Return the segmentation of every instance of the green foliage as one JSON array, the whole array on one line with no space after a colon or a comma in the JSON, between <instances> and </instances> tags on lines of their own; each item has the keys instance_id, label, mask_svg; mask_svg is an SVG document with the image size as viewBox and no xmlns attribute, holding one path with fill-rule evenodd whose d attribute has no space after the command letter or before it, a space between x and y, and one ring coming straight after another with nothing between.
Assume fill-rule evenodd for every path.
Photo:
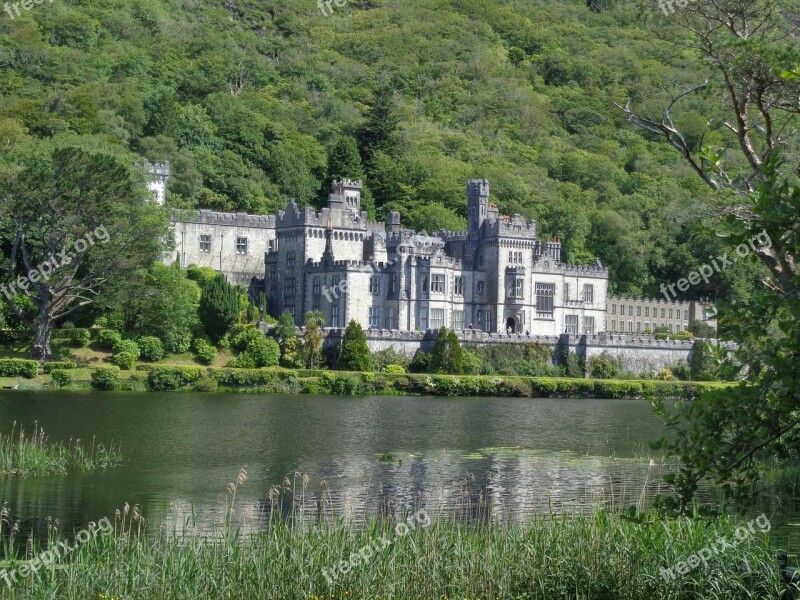
<instances>
[{"instance_id":1,"label":"green foliage","mask_svg":"<svg viewBox=\"0 0 800 600\"><path fill-rule=\"evenodd\" d=\"M128 370L132 369L137 360L137 356L131 352L123 351L113 355L112 360L120 369L124 370Z\"/></svg>"},{"instance_id":2,"label":"green foliage","mask_svg":"<svg viewBox=\"0 0 800 600\"><path fill-rule=\"evenodd\" d=\"M585 377L585 365L584 367L585 360L583 356L579 356L573 352L569 352L566 362L565 368L566 376L572 378L581 378Z\"/></svg>"},{"instance_id":3,"label":"green foliage","mask_svg":"<svg viewBox=\"0 0 800 600\"><path fill-rule=\"evenodd\" d=\"M295 336L294 336L287 339L284 345L280 361L281 366L288 368L301 368L305 366L302 346L300 340Z\"/></svg>"},{"instance_id":4,"label":"green foliage","mask_svg":"<svg viewBox=\"0 0 800 600\"><path fill-rule=\"evenodd\" d=\"M103 391L112 391L121 389L123 385L123 381L121 376L119 367L101 367L92 372L91 377L91 385L93 389Z\"/></svg>"},{"instance_id":5,"label":"green foliage","mask_svg":"<svg viewBox=\"0 0 800 600\"><path fill-rule=\"evenodd\" d=\"M693 381L713 381L718 380L719 360L719 354L715 346L705 341L699 341L695 345L689 360L690 374Z\"/></svg>"},{"instance_id":6,"label":"green foliage","mask_svg":"<svg viewBox=\"0 0 800 600\"><path fill-rule=\"evenodd\" d=\"M235 324L241 310L241 300L237 288L229 284L223 275L218 275L211 283L203 286L201 293L199 309L199 315L206 332L213 341L217 341Z\"/></svg>"},{"instance_id":7,"label":"green foliage","mask_svg":"<svg viewBox=\"0 0 800 600\"><path fill-rule=\"evenodd\" d=\"M218 277L218 273L213 269L209 267L199 267L196 265L189 265L186 270L186 277L190 280L197 282L201 288L214 282L214 280Z\"/></svg>"},{"instance_id":8,"label":"green foliage","mask_svg":"<svg viewBox=\"0 0 800 600\"><path fill-rule=\"evenodd\" d=\"M687 329L697 337L709 339L717 337L716 331L713 327L702 321L695 320L690 322L690 323Z\"/></svg>"},{"instance_id":9,"label":"green foliage","mask_svg":"<svg viewBox=\"0 0 800 600\"><path fill-rule=\"evenodd\" d=\"M203 372L202 369L194 367L174 367L154 366L148 376L148 384L151 390L156 391L176 391L186 389L201 378Z\"/></svg>"},{"instance_id":10,"label":"green foliage","mask_svg":"<svg viewBox=\"0 0 800 600\"><path fill-rule=\"evenodd\" d=\"M187 278L188 272L183 270L176 263L170 266L155 264L147 272L138 295L129 303L130 309L134 314L134 331L139 335L160 338L169 351L177 354L185 352L188 348L186 338L199 323L198 314L199 295L196 284Z\"/></svg>"},{"instance_id":11,"label":"green foliage","mask_svg":"<svg viewBox=\"0 0 800 600\"><path fill-rule=\"evenodd\" d=\"M264 335L258 328L243 324L238 324L233 326L233 327L229 333L230 347L239 351L245 351L252 342L264 338Z\"/></svg>"},{"instance_id":12,"label":"green foliage","mask_svg":"<svg viewBox=\"0 0 800 600\"><path fill-rule=\"evenodd\" d=\"M259 338L251 341L248 345L246 355L252 358L255 367L268 367L278 365L280 358L280 347L275 340L265 338L262 333Z\"/></svg>"},{"instance_id":13,"label":"green foliage","mask_svg":"<svg viewBox=\"0 0 800 600\"><path fill-rule=\"evenodd\" d=\"M379 372L387 372L386 370L389 365L401 366L405 371L408 367L411 361L405 354L394 349L394 347L390 347L390 348L372 353L372 359L375 370Z\"/></svg>"},{"instance_id":14,"label":"green foliage","mask_svg":"<svg viewBox=\"0 0 800 600\"><path fill-rule=\"evenodd\" d=\"M462 374L464 371L464 358L462 350L456 334L452 331L448 332L446 328L442 327L439 331L431 352L429 367L430 372L437 373Z\"/></svg>"},{"instance_id":15,"label":"green foliage","mask_svg":"<svg viewBox=\"0 0 800 600\"><path fill-rule=\"evenodd\" d=\"M404 375L406 372L406 368L400 365L394 364L388 364L379 371L391 375Z\"/></svg>"},{"instance_id":16,"label":"green foliage","mask_svg":"<svg viewBox=\"0 0 800 600\"><path fill-rule=\"evenodd\" d=\"M134 357L134 361L139 359L141 352L139 347L137 343L131 340L120 340L115 343L113 347L113 351L115 354L124 353L130 354Z\"/></svg>"},{"instance_id":17,"label":"green foliage","mask_svg":"<svg viewBox=\"0 0 800 600\"><path fill-rule=\"evenodd\" d=\"M122 341L122 335L117 331L109 329L101 329L96 336L96 341L98 346L103 349L109 350L113 350L116 344Z\"/></svg>"},{"instance_id":18,"label":"green foliage","mask_svg":"<svg viewBox=\"0 0 800 600\"><path fill-rule=\"evenodd\" d=\"M599 355L590 357L588 365L589 377L597 379L613 379L619 374L622 368L621 359L612 356L605 351Z\"/></svg>"},{"instance_id":19,"label":"green foliage","mask_svg":"<svg viewBox=\"0 0 800 600\"><path fill-rule=\"evenodd\" d=\"M325 337L323 329L325 321L325 317L324 313L317 311L313 311L306 314L305 321L305 329L303 333L303 347L307 369L313 369L317 368L322 358L322 350Z\"/></svg>"},{"instance_id":20,"label":"green foliage","mask_svg":"<svg viewBox=\"0 0 800 600\"><path fill-rule=\"evenodd\" d=\"M69 387L72 383L72 376L67 370L61 369L55 369L50 372L52 380L55 385L59 387Z\"/></svg>"},{"instance_id":21,"label":"green foliage","mask_svg":"<svg viewBox=\"0 0 800 600\"><path fill-rule=\"evenodd\" d=\"M188 330L171 329L163 334L162 339L163 339L165 348L168 352L176 354L182 354L186 352L190 349L193 337L192 332Z\"/></svg>"},{"instance_id":22,"label":"green foliage","mask_svg":"<svg viewBox=\"0 0 800 600\"><path fill-rule=\"evenodd\" d=\"M198 360L204 364L209 365L213 364L217 358L217 350L214 345L202 338L195 338L193 343L195 352L197 355Z\"/></svg>"},{"instance_id":23,"label":"green foliage","mask_svg":"<svg viewBox=\"0 0 800 600\"><path fill-rule=\"evenodd\" d=\"M158 337L150 336L144 336L138 339L138 344L141 351L141 358L148 361L155 362L162 360L165 356L165 349L162 341Z\"/></svg>"},{"instance_id":24,"label":"green foliage","mask_svg":"<svg viewBox=\"0 0 800 600\"><path fill-rule=\"evenodd\" d=\"M18 359L0 359L0 377L16 377L35 378L38 373L39 364L38 361Z\"/></svg>"},{"instance_id":25,"label":"green foliage","mask_svg":"<svg viewBox=\"0 0 800 600\"><path fill-rule=\"evenodd\" d=\"M342 344L342 349L337 366L338 370L353 371L372 371L372 362L371 357L367 343L366 335L361 326L356 321L351 320L345 331Z\"/></svg>"},{"instance_id":26,"label":"green foliage","mask_svg":"<svg viewBox=\"0 0 800 600\"><path fill-rule=\"evenodd\" d=\"M91 334L88 329L78 328L72 328L68 329L63 329L54 331L52 337L53 341L59 341L66 340L71 346L79 348L82 347L87 347L91 341Z\"/></svg>"},{"instance_id":27,"label":"green foliage","mask_svg":"<svg viewBox=\"0 0 800 600\"><path fill-rule=\"evenodd\" d=\"M52 361L43 364L42 366L44 373L50 374L54 370L69 370L77 368L77 363L70 361Z\"/></svg>"},{"instance_id":28,"label":"green foliage","mask_svg":"<svg viewBox=\"0 0 800 600\"><path fill-rule=\"evenodd\" d=\"M290 311L286 310L279 316L277 325L274 334L282 349L284 348L288 340L296 337L297 329Z\"/></svg>"}]
</instances>

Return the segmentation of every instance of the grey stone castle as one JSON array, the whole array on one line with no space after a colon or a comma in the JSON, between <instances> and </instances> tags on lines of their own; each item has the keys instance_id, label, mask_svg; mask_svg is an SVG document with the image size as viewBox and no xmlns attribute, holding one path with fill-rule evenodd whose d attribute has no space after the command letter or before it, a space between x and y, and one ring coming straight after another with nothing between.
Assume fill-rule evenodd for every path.
<instances>
[{"instance_id":1,"label":"grey stone castle","mask_svg":"<svg viewBox=\"0 0 800 600\"><path fill-rule=\"evenodd\" d=\"M504 217L490 201L490 186L487 180L470 180L467 185L468 230L464 231L415 232L402 226L400 213L390 212L388 222L371 221L361 207L361 181L335 181L326 206L320 211L290 203L287 209L268 216L219 213L204 210L179 213L175 219L177 259L183 267L193 264L211 267L227 275L229 280L265 291L272 315L290 310L299 326L308 311L322 311L328 327L344 327L352 319L367 329L409 331L435 330L443 326L457 330L479 330L491 333L527 333L531 335L594 334L605 328L608 272L597 259L592 267L562 263L560 241L542 242L535 221L527 221L518 215Z\"/></svg>"}]
</instances>

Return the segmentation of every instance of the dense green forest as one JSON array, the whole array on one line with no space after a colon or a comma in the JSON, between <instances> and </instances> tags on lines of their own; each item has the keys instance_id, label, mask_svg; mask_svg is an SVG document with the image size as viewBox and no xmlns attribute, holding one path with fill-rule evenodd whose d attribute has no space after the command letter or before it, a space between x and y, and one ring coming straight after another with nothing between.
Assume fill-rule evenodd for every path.
<instances>
[{"instance_id":1,"label":"dense green forest","mask_svg":"<svg viewBox=\"0 0 800 600\"><path fill-rule=\"evenodd\" d=\"M538 219L543 236L563 237L566 260L589 264L596 255L610 268L613 292L659 296L659 283L675 281L726 247L702 228L700 200L710 193L677 153L654 135L633 127L614 103L630 100L656 113L665 102L667 82L694 83L705 69L695 52L680 47L663 34L673 25L655 8L619 2L500 0L359 0L322 10L313 0L242 1L170 0L57 0L36 5L12 19L9 12L0 14L0 162L9 169L31 138L67 142L171 163L170 203L176 207L264 213L284 206L292 197L300 204L321 205L333 176L364 178L369 209L380 219L391 209L400 209L405 225L427 230L465 228L465 181L472 177L487 177L500 210ZM707 120L722 109L713 91L690 98L676 114L694 146L727 147L724 124ZM759 267L741 260L704 285L694 286L683 297L750 298Z\"/></svg>"}]
</instances>

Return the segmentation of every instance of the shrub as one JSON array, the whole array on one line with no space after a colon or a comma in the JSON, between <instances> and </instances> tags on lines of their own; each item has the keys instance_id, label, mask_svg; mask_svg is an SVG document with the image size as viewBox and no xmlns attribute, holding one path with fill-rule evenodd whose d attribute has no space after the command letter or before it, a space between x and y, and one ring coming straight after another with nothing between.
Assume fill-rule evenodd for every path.
<instances>
[{"instance_id":1,"label":"shrub","mask_svg":"<svg viewBox=\"0 0 800 600\"><path fill-rule=\"evenodd\" d=\"M51 374L55 370L68 370L77 368L77 363L73 362L65 361L58 362L56 361L44 363L43 367L44 373Z\"/></svg>"},{"instance_id":2,"label":"shrub","mask_svg":"<svg viewBox=\"0 0 800 600\"><path fill-rule=\"evenodd\" d=\"M38 362L33 360L13 359L0 359L0 377L16 377L20 376L31 379L37 377L39 365Z\"/></svg>"},{"instance_id":3,"label":"shrub","mask_svg":"<svg viewBox=\"0 0 800 600\"><path fill-rule=\"evenodd\" d=\"M682 363L672 368L672 374L677 378L682 381L687 381L691 379L691 371L689 365L686 363Z\"/></svg>"},{"instance_id":4,"label":"shrub","mask_svg":"<svg viewBox=\"0 0 800 600\"><path fill-rule=\"evenodd\" d=\"M402 366L404 374L410 363L410 358L391 347L390 348L372 353L372 356L374 367L378 372L388 372L386 369L389 365Z\"/></svg>"},{"instance_id":5,"label":"shrub","mask_svg":"<svg viewBox=\"0 0 800 600\"><path fill-rule=\"evenodd\" d=\"M55 340L64 340L74 347L84 347L88 346L91 340L91 332L87 329L63 328L53 332L52 339Z\"/></svg>"},{"instance_id":6,"label":"shrub","mask_svg":"<svg viewBox=\"0 0 800 600\"><path fill-rule=\"evenodd\" d=\"M119 367L102 367L95 370L91 375L91 385L93 389L104 391L111 391L120 389L123 383L120 372Z\"/></svg>"},{"instance_id":7,"label":"shrub","mask_svg":"<svg viewBox=\"0 0 800 600\"><path fill-rule=\"evenodd\" d=\"M175 354L182 354L186 352L190 349L193 337L191 331L187 330L172 330L165 333L162 337L166 351Z\"/></svg>"},{"instance_id":8,"label":"shrub","mask_svg":"<svg viewBox=\"0 0 800 600\"><path fill-rule=\"evenodd\" d=\"M256 341L265 337L263 333L258 329L247 325L237 324L231 330L228 336L230 341L230 346L236 350L243 351L247 349L251 342Z\"/></svg>"},{"instance_id":9,"label":"shrub","mask_svg":"<svg viewBox=\"0 0 800 600\"><path fill-rule=\"evenodd\" d=\"M252 356L247 353L242 353L242 354L228 362L227 367L231 368L242 369L253 369L256 367L255 362Z\"/></svg>"},{"instance_id":10,"label":"shrub","mask_svg":"<svg viewBox=\"0 0 800 600\"><path fill-rule=\"evenodd\" d=\"M124 351L116 354L112 357L112 361L122 370L131 370L135 363L137 359L136 355L131 352Z\"/></svg>"},{"instance_id":11,"label":"shrub","mask_svg":"<svg viewBox=\"0 0 800 600\"><path fill-rule=\"evenodd\" d=\"M382 369L382 372L393 375L401 375L406 374L406 369L402 366L395 364L389 364Z\"/></svg>"},{"instance_id":12,"label":"shrub","mask_svg":"<svg viewBox=\"0 0 800 600\"><path fill-rule=\"evenodd\" d=\"M201 368L191 367L168 367L156 366L150 372L148 378L148 384L153 391L176 391L185 388L200 379L202 372Z\"/></svg>"},{"instance_id":13,"label":"shrub","mask_svg":"<svg viewBox=\"0 0 800 600\"><path fill-rule=\"evenodd\" d=\"M218 388L218 384L216 380L208 374L205 373L193 384L191 390L199 392L215 392Z\"/></svg>"},{"instance_id":14,"label":"shrub","mask_svg":"<svg viewBox=\"0 0 800 600\"><path fill-rule=\"evenodd\" d=\"M277 365L280 359L280 346L275 340L266 338L259 332L259 337L250 341L247 347L246 354L251 357L256 367L265 367Z\"/></svg>"},{"instance_id":15,"label":"shrub","mask_svg":"<svg viewBox=\"0 0 800 600\"><path fill-rule=\"evenodd\" d=\"M163 342L159 338L152 336L146 336L139 338L138 343L141 353L141 357L142 359L154 362L162 360L165 355L165 350Z\"/></svg>"},{"instance_id":16,"label":"shrub","mask_svg":"<svg viewBox=\"0 0 800 600\"><path fill-rule=\"evenodd\" d=\"M657 376L657 378L664 381L668 381L672 379L673 379L673 375L671 371L667 368L662 368L659 372Z\"/></svg>"},{"instance_id":17,"label":"shrub","mask_svg":"<svg viewBox=\"0 0 800 600\"><path fill-rule=\"evenodd\" d=\"M360 383L359 378L353 375L337 375L334 379L330 386L331 392L337 395L355 395L359 393Z\"/></svg>"},{"instance_id":18,"label":"shrub","mask_svg":"<svg viewBox=\"0 0 800 600\"><path fill-rule=\"evenodd\" d=\"M341 353L339 357L338 369L348 371L368 371L372 370L372 358L367 343L366 334L360 324L353 320L351 320L346 328L343 339Z\"/></svg>"},{"instance_id":19,"label":"shrub","mask_svg":"<svg viewBox=\"0 0 800 600\"><path fill-rule=\"evenodd\" d=\"M102 349L113 350L114 346L122 340L122 337L120 333L111 329L101 329L97 335L97 343Z\"/></svg>"},{"instance_id":20,"label":"shrub","mask_svg":"<svg viewBox=\"0 0 800 600\"><path fill-rule=\"evenodd\" d=\"M138 360L140 356L141 352L139 346L134 341L130 340L121 340L114 344L113 349L114 354L119 354L124 353L129 354L134 356L134 360Z\"/></svg>"},{"instance_id":21,"label":"shrub","mask_svg":"<svg viewBox=\"0 0 800 600\"><path fill-rule=\"evenodd\" d=\"M588 366L589 370L589 377L597 379L612 379L620 372L620 360L604 351L599 355L590 357Z\"/></svg>"},{"instance_id":22,"label":"shrub","mask_svg":"<svg viewBox=\"0 0 800 600\"><path fill-rule=\"evenodd\" d=\"M72 377L70 373L66 370L62 369L54 369L51 373L53 383L60 387L66 387L72 384Z\"/></svg>"},{"instance_id":23,"label":"shrub","mask_svg":"<svg viewBox=\"0 0 800 600\"><path fill-rule=\"evenodd\" d=\"M217 349L209 342L201 338L196 338L193 343L196 354L199 361L207 365L211 365L216 361L217 355Z\"/></svg>"}]
</instances>

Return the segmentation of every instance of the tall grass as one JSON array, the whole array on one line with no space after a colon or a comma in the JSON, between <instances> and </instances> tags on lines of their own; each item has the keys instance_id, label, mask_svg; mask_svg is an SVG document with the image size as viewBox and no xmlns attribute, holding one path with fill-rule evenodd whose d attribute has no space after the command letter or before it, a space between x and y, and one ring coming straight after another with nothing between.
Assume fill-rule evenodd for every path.
<instances>
[{"instance_id":1,"label":"tall grass","mask_svg":"<svg viewBox=\"0 0 800 600\"><path fill-rule=\"evenodd\" d=\"M45 434L44 429L35 424L31 435L27 435L21 428L17 434L15 421L10 435L6 436L0 434L0 477L5 476L30 477L56 475L65 475L71 471L86 472L108 469L120 465L122 457L119 449L112 446L108 448L92 439L91 445L87 447L78 439L74 440L70 439L67 444L50 442Z\"/></svg>"},{"instance_id":2,"label":"tall grass","mask_svg":"<svg viewBox=\"0 0 800 600\"><path fill-rule=\"evenodd\" d=\"M135 506L116 513L114 535L98 537L80 547L58 566L19 580L0 595L7 598L150 599L178 598L363 599L651 600L777 598L780 588L774 553L763 535L753 535L674 581L665 581L660 571L717 542L719 537L733 540L735 523L725 518L713 521L695 520L662 521L652 516L631 520L602 510L593 516L542 516L525 523L477 521L459 516L445 516L426 506L433 519L429 527L415 529L398 538L394 526L412 511L370 516L357 527L337 517L308 517L287 487L272 490L266 503L264 530L247 534L245 521L234 524L236 492L246 479L244 473L230 486L223 525L211 534L200 534L190 519L181 533L174 527L149 530ZM330 585L322 573L383 537L393 542ZM4 566L9 570L18 565L13 559Z\"/></svg>"}]
</instances>

